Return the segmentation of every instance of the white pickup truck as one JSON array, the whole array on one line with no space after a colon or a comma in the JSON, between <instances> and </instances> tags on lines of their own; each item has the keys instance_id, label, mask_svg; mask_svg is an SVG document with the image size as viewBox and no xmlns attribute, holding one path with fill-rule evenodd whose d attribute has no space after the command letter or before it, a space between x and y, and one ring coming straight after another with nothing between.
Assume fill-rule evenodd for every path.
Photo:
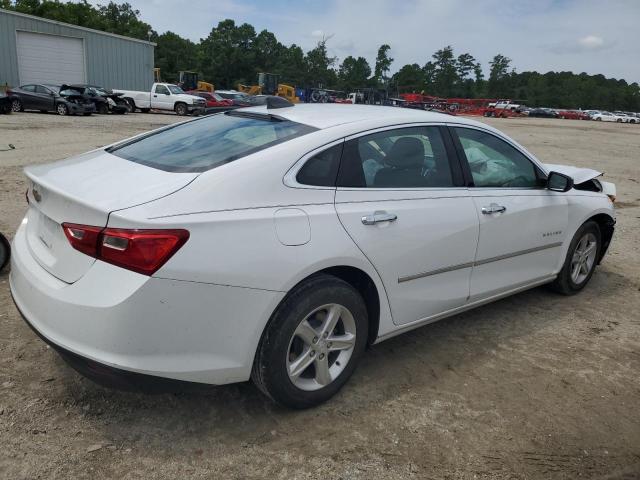
<instances>
[{"instance_id":1,"label":"white pickup truck","mask_svg":"<svg viewBox=\"0 0 640 480\"><path fill-rule=\"evenodd\" d=\"M124 99L128 101L133 110L138 109L145 113L152 109L175 111L176 114L182 116L189 114L199 114L204 112L206 105L205 99L197 96L187 94L177 85L165 83L154 83L150 92L121 90L113 90L114 93L122 93Z\"/></svg>"}]
</instances>

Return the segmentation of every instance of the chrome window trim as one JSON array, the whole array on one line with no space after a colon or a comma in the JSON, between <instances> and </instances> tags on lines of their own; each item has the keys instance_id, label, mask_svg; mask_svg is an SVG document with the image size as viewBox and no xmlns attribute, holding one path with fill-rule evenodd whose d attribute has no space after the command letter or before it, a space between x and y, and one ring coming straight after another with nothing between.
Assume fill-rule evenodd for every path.
<instances>
[{"instance_id":1,"label":"chrome window trim","mask_svg":"<svg viewBox=\"0 0 640 480\"><path fill-rule=\"evenodd\" d=\"M336 186L323 186L302 184L297 181L297 175L308 160L316 155L344 142L345 138L343 137L315 148L305 154L290 167L283 177L283 184L288 187L292 188L301 189L326 190L336 190Z\"/></svg>"},{"instance_id":2,"label":"chrome window trim","mask_svg":"<svg viewBox=\"0 0 640 480\"><path fill-rule=\"evenodd\" d=\"M499 132L484 128L476 125L472 125L457 123L447 123L446 125L451 128L465 128L477 130L495 137L507 143L523 155L546 175L550 173L536 157L521 146L515 143L508 138L504 136ZM513 187L471 187L469 188L486 189L490 189L515 188ZM519 188L538 189L542 187L514 187Z\"/></svg>"}]
</instances>

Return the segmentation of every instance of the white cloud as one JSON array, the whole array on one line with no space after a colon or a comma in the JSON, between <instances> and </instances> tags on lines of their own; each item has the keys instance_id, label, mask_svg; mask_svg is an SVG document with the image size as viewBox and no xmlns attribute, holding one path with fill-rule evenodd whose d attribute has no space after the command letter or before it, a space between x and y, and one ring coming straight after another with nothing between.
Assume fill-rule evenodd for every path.
<instances>
[{"instance_id":1,"label":"white cloud","mask_svg":"<svg viewBox=\"0 0 640 480\"><path fill-rule=\"evenodd\" d=\"M578 43L582 46L588 49L596 49L601 48L604 44L604 40L602 37L594 35L588 35L578 40Z\"/></svg>"},{"instance_id":2,"label":"white cloud","mask_svg":"<svg viewBox=\"0 0 640 480\"><path fill-rule=\"evenodd\" d=\"M311 35L312 37L320 39L324 37L324 35L325 35L323 30L318 29L311 32Z\"/></svg>"}]
</instances>

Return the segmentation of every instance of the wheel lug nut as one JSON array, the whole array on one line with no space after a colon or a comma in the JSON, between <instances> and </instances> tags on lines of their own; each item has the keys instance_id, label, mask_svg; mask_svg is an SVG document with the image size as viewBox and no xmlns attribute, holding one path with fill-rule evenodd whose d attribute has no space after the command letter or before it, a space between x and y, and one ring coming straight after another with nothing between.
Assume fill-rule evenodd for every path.
<instances>
[{"instance_id":1,"label":"wheel lug nut","mask_svg":"<svg viewBox=\"0 0 640 480\"><path fill-rule=\"evenodd\" d=\"M320 360L324 359L325 354L324 356L324 354L320 354L319 357Z\"/></svg>"},{"instance_id":2,"label":"wheel lug nut","mask_svg":"<svg viewBox=\"0 0 640 480\"><path fill-rule=\"evenodd\" d=\"M313 357L315 356L316 352L313 350L310 351L310 356Z\"/></svg>"},{"instance_id":3,"label":"wheel lug nut","mask_svg":"<svg viewBox=\"0 0 640 480\"><path fill-rule=\"evenodd\" d=\"M328 348L331 348L332 344L332 342L328 342L327 345Z\"/></svg>"},{"instance_id":4,"label":"wheel lug nut","mask_svg":"<svg viewBox=\"0 0 640 480\"><path fill-rule=\"evenodd\" d=\"M314 344L318 342L318 337L314 337L312 341Z\"/></svg>"},{"instance_id":5,"label":"wheel lug nut","mask_svg":"<svg viewBox=\"0 0 640 480\"><path fill-rule=\"evenodd\" d=\"M325 338L325 340L328 336L328 332L326 332L323 334L323 338Z\"/></svg>"}]
</instances>

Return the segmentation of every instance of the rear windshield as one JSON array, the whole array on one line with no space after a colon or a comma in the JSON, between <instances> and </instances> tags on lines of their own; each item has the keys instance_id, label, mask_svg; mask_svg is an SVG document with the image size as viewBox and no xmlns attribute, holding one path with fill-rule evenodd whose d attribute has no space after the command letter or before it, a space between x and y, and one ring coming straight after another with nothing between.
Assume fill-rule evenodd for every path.
<instances>
[{"instance_id":1,"label":"rear windshield","mask_svg":"<svg viewBox=\"0 0 640 480\"><path fill-rule=\"evenodd\" d=\"M162 170L173 172L202 172L289 140L317 130L313 127L267 115L255 115L228 112L207 117L171 127L148 135L119 146L111 147L107 151L122 158Z\"/></svg>"}]
</instances>

